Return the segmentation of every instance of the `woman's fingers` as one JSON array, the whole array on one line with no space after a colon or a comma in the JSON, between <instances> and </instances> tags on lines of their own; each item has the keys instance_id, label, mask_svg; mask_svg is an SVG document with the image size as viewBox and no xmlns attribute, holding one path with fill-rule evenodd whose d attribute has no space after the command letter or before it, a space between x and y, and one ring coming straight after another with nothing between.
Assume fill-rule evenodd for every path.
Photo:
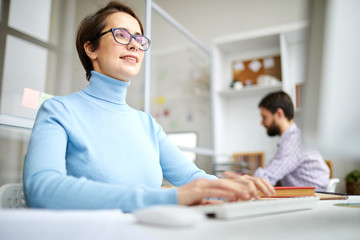
<instances>
[{"instance_id":1,"label":"woman's fingers","mask_svg":"<svg viewBox=\"0 0 360 240\"><path fill-rule=\"evenodd\" d=\"M184 205L195 205L200 204L204 199L215 198L221 198L225 199L234 200L236 197L235 192L224 189L221 189L218 185L216 180L211 180L199 179L190 183L178 188L178 203Z\"/></svg>"},{"instance_id":2,"label":"woman's fingers","mask_svg":"<svg viewBox=\"0 0 360 240\"><path fill-rule=\"evenodd\" d=\"M256 190L261 192L266 196L271 196L275 194L275 192L274 188L266 179L262 178L257 178L247 175L241 175L234 172L228 171L227 171L223 173L226 177L234 180L240 182L244 182L248 181L252 182L255 186Z\"/></svg>"},{"instance_id":3,"label":"woman's fingers","mask_svg":"<svg viewBox=\"0 0 360 240\"><path fill-rule=\"evenodd\" d=\"M223 200L215 199L203 199L200 203L200 205L208 205L212 204L210 205L219 204L223 204L224 202Z\"/></svg>"},{"instance_id":4,"label":"woman's fingers","mask_svg":"<svg viewBox=\"0 0 360 240\"><path fill-rule=\"evenodd\" d=\"M255 185L256 185L258 190L262 192L265 196L271 196L275 194L275 192L274 188L266 179L262 178L256 178L256 180Z\"/></svg>"},{"instance_id":5,"label":"woman's fingers","mask_svg":"<svg viewBox=\"0 0 360 240\"><path fill-rule=\"evenodd\" d=\"M223 174L228 178L217 179L219 180L198 179L188 184L178 188L178 203L184 205L191 205L211 203L210 199L223 199L227 201L249 200L254 198L256 199L260 198L259 193L260 191L266 196L274 195L275 192L273 187L265 178L257 178L247 175L242 175L232 172L224 172Z\"/></svg>"},{"instance_id":6,"label":"woman's fingers","mask_svg":"<svg viewBox=\"0 0 360 240\"><path fill-rule=\"evenodd\" d=\"M232 172L228 171L223 173L228 179L232 179L234 181L242 184L246 187L248 188L251 198L259 199L260 198L259 194L258 185L256 185L256 182L250 177L246 175L242 175Z\"/></svg>"},{"instance_id":7,"label":"woman's fingers","mask_svg":"<svg viewBox=\"0 0 360 240\"><path fill-rule=\"evenodd\" d=\"M231 171L225 171L221 173L225 176L225 177L233 179L238 177L241 176L243 176L239 174Z\"/></svg>"},{"instance_id":8,"label":"woman's fingers","mask_svg":"<svg viewBox=\"0 0 360 240\"><path fill-rule=\"evenodd\" d=\"M249 200L254 197L258 196L258 191L257 191L255 186L252 182L248 181L235 181L232 179L228 179L224 178L216 181L211 182L209 186L209 187L214 188L220 188L220 189L232 192L236 195L234 201L241 200ZM232 199L227 199L228 201L232 201Z\"/></svg>"},{"instance_id":9,"label":"woman's fingers","mask_svg":"<svg viewBox=\"0 0 360 240\"><path fill-rule=\"evenodd\" d=\"M255 185L258 191L262 192L265 196L271 196L275 194L275 192L274 188L266 179L262 178L257 178L247 175L245 175L244 174L243 179L249 180L247 181L252 181Z\"/></svg>"},{"instance_id":10,"label":"woman's fingers","mask_svg":"<svg viewBox=\"0 0 360 240\"><path fill-rule=\"evenodd\" d=\"M228 201L249 200L254 196L254 190L250 190L251 186L229 179L210 180L204 179L198 179L188 184L178 188L178 200L179 204L188 205L201 204L204 199L215 198L220 199L224 199Z\"/></svg>"}]
</instances>

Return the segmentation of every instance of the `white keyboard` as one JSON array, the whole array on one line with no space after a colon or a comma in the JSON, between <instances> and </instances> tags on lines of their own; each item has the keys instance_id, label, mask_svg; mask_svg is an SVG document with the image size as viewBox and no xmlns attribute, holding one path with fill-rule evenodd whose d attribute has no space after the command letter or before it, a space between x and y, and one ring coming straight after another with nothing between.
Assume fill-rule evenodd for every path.
<instances>
[{"instance_id":1,"label":"white keyboard","mask_svg":"<svg viewBox=\"0 0 360 240\"><path fill-rule=\"evenodd\" d=\"M284 212L295 211L315 208L319 200L319 197L297 197L295 198L279 198L265 199L250 201L228 202L223 204L205 205L192 206L191 208L204 212L209 217L225 219L254 216L265 215Z\"/></svg>"}]
</instances>

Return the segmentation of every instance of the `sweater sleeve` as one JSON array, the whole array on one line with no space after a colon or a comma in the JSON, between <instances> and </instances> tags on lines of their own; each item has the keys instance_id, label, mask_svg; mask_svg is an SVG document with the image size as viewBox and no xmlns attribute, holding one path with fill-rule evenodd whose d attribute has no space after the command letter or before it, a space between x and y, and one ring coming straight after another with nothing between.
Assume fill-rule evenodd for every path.
<instances>
[{"instance_id":1,"label":"sweater sleeve","mask_svg":"<svg viewBox=\"0 0 360 240\"><path fill-rule=\"evenodd\" d=\"M32 133L23 171L24 188L27 203L29 207L55 209L106 209L117 208L126 212L130 212L138 208L156 204L177 204L177 189L150 188L141 184L134 183L132 186L93 181L83 177L78 178L67 174L66 165L66 157L68 137L65 129L63 126L66 117L70 118L72 115L67 113L67 108L60 102L55 99L50 99L41 106L38 113Z\"/></svg>"}]
</instances>

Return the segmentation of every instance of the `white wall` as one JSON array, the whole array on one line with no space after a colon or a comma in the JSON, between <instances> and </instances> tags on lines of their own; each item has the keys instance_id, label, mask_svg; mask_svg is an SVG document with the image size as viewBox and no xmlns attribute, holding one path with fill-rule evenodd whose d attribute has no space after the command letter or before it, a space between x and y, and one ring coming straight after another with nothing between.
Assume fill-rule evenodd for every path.
<instances>
[{"instance_id":1,"label":"white wall","mask_svg":"<svg viewBox=\"0 0 360 240\"><path fill-rule=\"evenodd\" d=\"M271 26L308 19L308 0L228 0L183 0L179 1L175 0L153 0L202 41L208 48L212 48L212 40L217 37L258 28L270 27ZM165 45L169 42L169 38L165 38L153 45L156 47ZM162 27L153 31L162 31Z\"/></svg>"},{"instance_id":2,"label":"white wall","mask_svg":"<svg viewBox=\"0 0 360 240\"><path fill-rule=\"evenodd\" d=\"M360 169L359 143L359 127L360 109L356 106L359 101L359 69L358 65L360 53L359 42L360 32L358 27L360 6L359 1L353 0L335 1L337 0L323 1L314 1L312 16L311 43L309 47L308 70L308 82L305 89L304 131L306 135L306 143L317 145L326 159L333 160L334 177L340 178L341 181L336 191L345 192L344 176L353 169Z\"/></svg>"}]
</instances>

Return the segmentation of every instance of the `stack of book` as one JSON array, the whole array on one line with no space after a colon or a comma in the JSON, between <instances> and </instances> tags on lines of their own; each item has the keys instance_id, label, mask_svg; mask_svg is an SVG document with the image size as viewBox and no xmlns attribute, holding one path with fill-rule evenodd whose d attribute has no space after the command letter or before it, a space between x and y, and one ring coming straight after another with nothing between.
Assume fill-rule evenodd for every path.
<instances>
[{"instance_id":1,"label":"stack of book","mask_svg":"<svg viewBox=\"0 0 360 240\"><path fill-rule=\"evenodd\" d=\"M315 196L315 187L305 186L297 187L299 186L295 187L275 187L275 195L270 198L274 198L293 197L300 197L311 196ZM261 192L260 195L261 197L265 197Z\"/></svg>"},{"instance_id":2,"label":"stack of book","mask_svg":"<svg viewBox=\"0 0 360 240\"><path fill-rule=\"evenodd\" d=\"M328 192L319 192L315 191L315 187L307 186L289 186L285 187L275 187L275 195L270 197L266 196L265 196L261 193L259 193L262 198L281 198L302 197L317 197L321 200L327 200L344 199L344 200L348 198L349 197L345 194L334 193Z\"/></svg>"}]
</instances>

